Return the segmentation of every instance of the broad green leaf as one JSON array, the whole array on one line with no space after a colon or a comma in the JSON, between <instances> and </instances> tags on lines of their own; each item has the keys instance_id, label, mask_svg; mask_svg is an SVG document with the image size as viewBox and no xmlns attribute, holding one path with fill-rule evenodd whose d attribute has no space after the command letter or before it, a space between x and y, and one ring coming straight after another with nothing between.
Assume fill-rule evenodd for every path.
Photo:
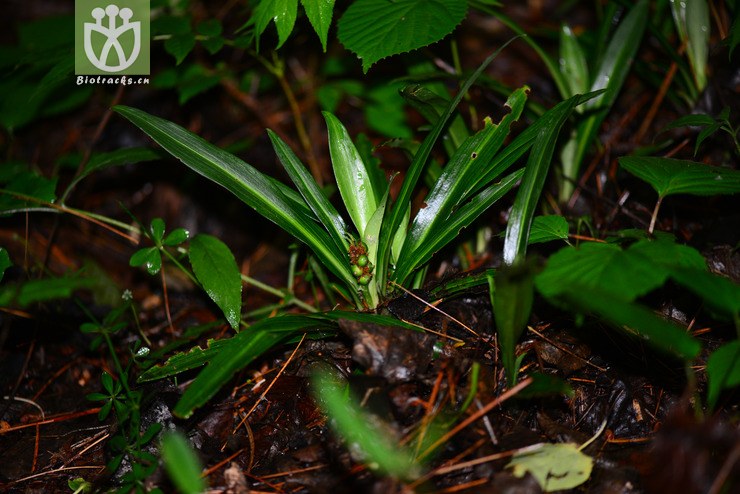
<instances>
[{"instance_id":1,"label":"broad green leaf","mask_svg":"<svg viewBox=\"0 0 740 494\"><path fill-rule=\"evenodd\" d=\"M161 455L167 472L174 485L177 487L178 491L184 494L200 494L206 491L206 483L201 475L202 467L195 452L183 434L176 431L165 433L162 439L161 450Z\"/></svg>"},{"instance_id":2,"label":"broad green leaf","mask_svg":"<svg viewBox=\"0 0 740 494\"><path fill-rule=\"evenodd\" d=\"M407 117L406 105L399 92L402 87L401 83L391 82L383 84L379 84L369 90L366 95L365 116L368 126L372 129L386 136L393 138L412 139L413 133L406 121Z\"/></svg>"},{"instance_id":3,"label":"broad green leaf","mask_svg":"<svg viewBox=\"0 0 740 494\"><path fill-rule=\"evenodd\" d=\"M522 477L528 472L535 478L544 492L550 492L574 488L586 482L590 477L593 466L593 459L580 451L578 445L571 443L559 443L555 444L545 443L535 449L517 453L505 467L513 469L513 474L517 477Z\"/></svg>"},{"instance_id":4,"label":"broad green leaf","mask_svg":"<svg viewBox=\"0 0 740 494\"><path fill-rule=\"evenodd\" d=\"M575 107L597 95L590 93L586 95L578 95L566 100L567 104L562 107L556 112L549 112L541 117L544 121L536 136L525 168L525 172L510 213L504 242L503 259L505 264L511 265L525 256L532 221L547 175L561 127L572 112Z\"/></svg>"},{"instance_id":5,"label":"broad green leaf","mask_svg":"<svg viewBox=\"0 0 740 494\"><path fill-rule=\"evenodd\" d=\"M365 72L376 62L383 58L413 50L437 42L452 32L465 17L468 3L464 0L356 0L347 9L338 24L338 37L342 44L360 57Z\"/></svg>"},{"instance_id":6,"label":"broad green leaf","mask_svg":"<svg viewBox=\"0 0 740 494\"><path fill-rule=\"evenodd\" d=\"M546 216L538 216L534 218L530 231L528 243L530 244L541 243L556 240L567 240L569 226L567 221L564 217L557 215L548 215Z\"/></svg>"},{"instance_id":7,"label":"broad green leaf","mask_svg":"<svg viewBox=\"0 0 740 494\"><path fill-rule=\"evenodd\" d=\"M176 34L165 40L164 45L166 51L176 58L176 65L180 65L195 46L195 35L191 32L180 34Z\"/></svg>"},{"instance_id":8,"label":"broad green leaf","mask_svg":"<svg viewBox=\"0 0 740 494\"><path fill-rule=\"evenodd\" d=\"M740 386L740 340L736 340L722 346L716 350L708 357L706 370L708 377L707 404L710 410L713 410L716 404L722 390Z\"/></svg>"},{"instance_id":9,"label":"broad green leaf","mask_svg":"<svg viewBox=\"0 0 740 494\"><path fill-rule=\"evenodd\" d=\"M190 417L195 409L203 405L240 370L278 343L298 332L306 332L327 326L326 323L305 316L285 315L259 321L232 337L220 347L217 353L189 386L173 410L175 415L184 418Z\"/></svg>"},{"instance_id":10,"label":"broad green leaf","mask_svg":"<svg viewBox=\"0 0 740 494\"><path fill-rule=\"evenodd\" d=\"M9 256L8 251L4 247L0 247L0 281L2 281L5 272L8 267L13 266Z\"/></svg>"},{"instance_id":11,"label":"broad green leaf","mask_svg":"<svg viewBox=\"0 0 740 494\"><path fill-rule=\"evenodd\" d=\"M327 112L323 112L328 127L330 155L334 172L341 197L360 236L363 237L365 228L370 218L377 208L377 200L378 194L373 189L373 183L359 154L346 129L335 116Z\"/></svg>"},{"instance_id":12,"label":"broad green leaf","mask_svg":"<svg viewBox=\"0 0 740 494\"><path fill-rule=\"evenodd\" d=\"M512 266L504 266L497 273L495 277L489 277L489 287L503 365L506 372L508 386L513 387L516 383L518 368L515 364L516 359L515 352L517 342L528 322L532 306L534 293L534 265L530 263L522 263Z\"/></svg>"},{"instance_id":13,"label":"broad green leaf","mask_svg":"<svg viewBox=\"0 0 740 494\"><path fill-rule=\"evenodd\" d=\"M676 269L689 268L701 270L706 268L704 258L695 249L666 240L642 240L635 243L625 250L614 244L600 243L587 243L577 247L566 247L549 257L545 270L536 277L536 287L546 298L555 297L571 284L580 286L587 290L600 290L616 299L631 301L663 285L667 277Z\"/></svg>"},{"instance_id":14,"label":"broad green leaf","mask_svg":"<svg viewBox=\"0 0 740 494\"><path fill-rule=\"evenodd\" d=\"M575 35L568 25L562 25L560 32L560 56L559 60L560 70L568 84L569 93L561 96L568 98L577 94L582 94L588 91L589 87L589 73L585 55Z\"/></svg>"},{"instance_id":15,"label":"broad green leaf","mask_svg":"<svg viewBox=\"0 0 740 494\"><path fill-rule=\"evenodd\" d=\"M219 306L232 328L238 329L241 317L241 295L242 289L240 271L232 253L226 245L215 237L204 234L198 234L190 241L189 258L195 275L210 298Z\"/></svg>"},{"instance_id":16,"label":"broad green leaf","mask_svg":"<svg viewBox=\"0 0 740 494\"><path fill-rule=\"evenodd\" d=\"M619 158L619 164L630 173L647 182L653 187L661 198L669 195L684 193L698 195L734 194L740 192L740 171L721 167L707 165L691 161L657 157L643 157L631 156Z\"/></svg>"},{"instance_id":17,"label":"broad green leaf","mask_svg":"<svg viewBox=\"0 0 740 494\"><path fill-rule=\"evenodd\" d=\"M595 288L587 285L569 284L555 296L549 300L576 312L594 314L598 315L613 324L616 328L638 337L657 349L673 354L687 361L696 357L701 349L701 344L687 333L686 329L669 322L655 314L652 310L614 295L613 291L608 290L601 286Z\"/></svg>"},{"instance_id":18,"label":"broad green leaf","mask_svg":"<svg viewBox=\"0 0 740 494\"><path fill-rule=\"evenodd\" d=\"M48 179L30 171L22 171L13 177L8 184L3 187L4 191L0 192L0 213L13 213L37 205L36 203L13 196L12 194L17 194L37 199L44 202L53 202L56 198L55 192L58 178Z\"/></svg>"},{"instance_id":19,"label":"broad green leaf","mask_svg":"<svg viewBox=\"0 0 740 494\"><path fill-rule=\"evenodd\" d=\"M312 176L286 143L272 131L268 130L268 134L271 140L276 153L287 173L309 206L329 233L339 250L346 252L349 245L347 238L348 233L347 225L315 181Z\"/></svg>"},{"instance_id":20,"label":"broad green leaf","mask_svg":"<svg viewBox=\"0 0 740 494\"><path fill-rule=\"evenodd\" d=\"M257 49L259 50L259 40L270 21L274 21L278 34L279 41L276 49L281 47L290 35L293 29L297 15L298 0L261 0L259 4L255 9L253 16L255 21Z\"/></svg>"},{"instance_id":21,"label":"broad green leaf","mask_svg":"<svg viewBox=\"0 0 740 494\"><path fill-rule=\"evenodd\" d=\"M390 435L391 428L378 425L379 419L373 417L359 406L357 400L345 392L347 383L332 374L326 369L314 375L313 383L315 400L323 410L338 433L353 447L359 447L369 468L376 470L400 479L411 480L418 478L421 472L415 461L412 452L399 445L400 434L396 437Z\"/></svg>"},{"instance_id":22,"label":"broad green leaf","mask_svg":"<svg viewBox=\"0 0 740 494\"><path fill-rule=\"evenodd\" d=\"M350 272L345 253L338 249L327 233L316 223L314 214L299 194L277 181L265 175L231 154L213 145L175 124L133 108L118 106L114 109L149 135L165 149L195 171L226 188L236 196L264 216L309 246L323 264L349 287L356 287L356 283Z\"/></svg>"},{"instance_id":23,"label":"broad green leaf","mask_svg":"<svg viewBox=\"0 0 740 494\"><path fill-rule=\"evenodd\" d=\"M321 40L323 51L326 52L327 46L328 31L330 27L333 14L335 0L300 0L303 6L310 23Z\"/></svg>"},{"instance_id":24,"label":"broad green leaf","mask_svg":"<svg viewBox=\"0 0 740 494\"><path fill-rule=\"evenodd\" d=\"M685 268L672 270L671 277L687 289L701 297L706 304L715 312L722 314L731 320L740 321L740 286L729 279L700 269Z\"/></svg>"}]
</instances>

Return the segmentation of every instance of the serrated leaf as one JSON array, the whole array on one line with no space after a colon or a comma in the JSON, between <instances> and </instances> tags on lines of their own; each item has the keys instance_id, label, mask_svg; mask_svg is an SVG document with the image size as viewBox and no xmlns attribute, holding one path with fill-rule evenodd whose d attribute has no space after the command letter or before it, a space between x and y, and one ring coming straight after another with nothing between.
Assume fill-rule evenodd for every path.
<instances>
[{"instance_id":1,"label":"serrated leaf","mask_svg":"<svg viewBox=\"0 0 740 494\"><path fill-rule=\"evenodd\" d=\"M178 491L184 494L199 494L206 491L206 485L201 475L202 468L196 454L186 438L180 433L176 431L169 432L162 437L161 452L162 459L169 475Z\"/></svg>"},{"instance_id":2,"label":"serrated leaf","mask_svg":"<svg viewBox=\"0 0 740 494\"><path fill-rule=\"evenodd\" d=\"M232 328L238 329L241 317L241 293L242 289L240 272L233 255L228 247L216 237L204 234L198 234L190 241L189 258L195 275L208 295L221 309Z\"/></svg>"},{"instance_id":3,"label":"serrated leaf","mask_svg":"<svg viewBox=\"0 0 740 494\"><path fill-rule=\"evenodd\" d=\"M683 193L698 195L708 195L731 194L740 192L740 171L731 169L708 165L691 161L657 157L645 157L632 156L619 158L619 164L627 171L650 184L656 191L661 198L669 195Z\"/></svg>"},{"instance_id":4,"label":"serrated leaf","mask_svg":"<svg viewBox=\"0 0 740 494\"><path fill-rule=\"evenodd\" d=\"M713 352L709 357L707 361L708 388L707 393L707 404L710 410L713 410L722 390L740 386L740 340L736 340L722 346Z\"/></svg>"},{"instance_id":5,"label":"serrated leaf","mask_svg":"<svg viewBox=\"0 0 740 494\"><path fill-rule=\"evenodd\" d=\"M328 31L331 24L335 0L301 0L301 3L312 26L321 41L323 51L326 52L327 46Z\"/></svg>"},{"instance_id":6,"label":"serrated leaf","mask_svg":"<svg viewBox=\"0 0 740 494\"><path fill-rule=\"evenodd\" d=\"M586 290L601 290L620 300L631 301L661 286L673 270L682 268L705 269L705 260L695 249L666 240L640 240L625 250L613 244L599 243L586 243L577 248L567 246L551 256L544 271L537 276L536 285L541 294L547 297L554 297L568 288L570 284L581 286Z\"/></svg>"},{"instance_id":7,"label":"serrated leaf","mask_svg":"<svg viewBox=\"0 0 740 494\"><path fill-rule=\"evenodd\" d=\"M386 57L406 52L437 42L452 32L465 17L468 3L464 0L357 0L351 4L338 23L338 37L342 44L360 57L365 72L377 61Z\"/></svg>"},{"instance_id":8,"label":"serrated leaf","mask_svg":"<svg viewBox=\"0 0 740 494\"><path fill-rule=\"evenodd\" d=\"M578 445L571 443L563 443L553 444L545 443L533 451L526 451L515 454L505 468L513 468L513 474L517 477L522 477L528 472L535 478L544 492L550 492L574 488L586 482L590 476L593 466L593 459L580 451Z\"/></svg>"},{"instance_id":9,"label":"serrated leaf","mask_svg":"<svg viewBox=\"0 0 740 494\"><path fill-rule=\"evenodd\" d=\"M279 42L276 49L281 47L290 35L293 29L297 16L297 12L298 0L262 0L255 10L253 15L255 20L256 31L257 49L259 49L259 38L266 28L270 21L274 22L277 29Z\"/></svg>"},{"instance_id":10,"label":"serrated leaf","mask_svg":"<svg viewBox=\"0 0 740 494\"><path fill-rule=\"evenodd\" d=\"M191 52L195 45L195 35L190 32L173 35L165 41L164 46L166 51L176 58L176 65L180 65L187 55Z\"/></svg>"},{"instance_id":11,"label":"serrated leaf","mask_svg":"<svg viewBox=\"0 0 740 494\"><path fill-rule=\"evenodd\" d=\"M548 215L546 216L538 216L534 218L530 231L528 243L530 244L541 243L556 240L567 240L569 226L567 221L564 217L557 215Z\"/></svg>"}]
</instances>

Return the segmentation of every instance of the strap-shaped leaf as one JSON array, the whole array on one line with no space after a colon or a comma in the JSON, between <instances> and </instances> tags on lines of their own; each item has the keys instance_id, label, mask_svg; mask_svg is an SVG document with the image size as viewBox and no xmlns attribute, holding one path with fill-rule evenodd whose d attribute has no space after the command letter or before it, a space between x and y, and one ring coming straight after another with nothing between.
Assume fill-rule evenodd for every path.
<instances>
[{"instance_id":1,"label":"strap-shaped leaf","mask_svg":"<svg viewBox=\"0 0 740 494\"><path fill-rule=\"evenodd\" d=\"M329 233L337 247L342 251L347 251L349 245L347 239L347 226L343 219L325 195L306 168L286 143L276 134L268 129L268 134L277 155L286 171L306 202L316 215Z\"/></svg>"},{"instance_id":2,"label":"strap-shaped leaf","mask_svg":"<svg viewBox=\"0 0 740 494\"><path fill-rule=\"evenodd\" d=\"M418 149L406 174L401 188L388 218L382 225L378 253L377 276L381 279L385 279L385 269L389 261L391 243L401 221L405 214L413 192L429 157L432 149L451 115L468 90L483 71L498 54L502 50L516 38L513 38L487 58L465 82L456 96L449 104L447 108Z\"/></svg>"},{"instance_id":3,"label":"strap-shaped leaf","mask_svg":"<svg viewBox=\"0 0 740 494\"><path fill-rule=\"evenodd\" d=\"M506 232L503 255L504 262L510 265L525 255L530 227L543 186L548 173L558 135L562 126L575 107L593 97L596 93L590 93L586 95L577 95L558 105L541 117L541 126L534 141L526 167L524 176L510 213Z\"/></svg>"},{"instance_id":4,"label":"strap-shaped leaf","mask_svg":"<svg viewBox=\"0 0 740 494\"><path fill-rule=\"evenodd\" d=\"M403 285L411 273L431 259L432 255L457 237L462 229L468 226L493 204L511 190L521 178L524 173L523 168L509 175L496 184L490 185L453 213L449 219L434 226L428 241L420 244L418 248L403 258L403 264L400 260L394 274L397 282Z\"/></svg>"},{"instance_id":5,"label":"strap-shaped leaf","mask_svg":"<svg viewBox=\"0 0 740 494\"><path fill-rule=\"evenodd\" d=\"M220 346L219 352L215 355L208 365L189 386L174 409L175 415L185 418L189 417L195 409L204 404L239 371L274 345L298 332L304 332L323 327L328 327L327 323L306 316L286 315L262 320L236 335Z\"/></svg>"},{"instance_id":6,"label":"strap-shaped leaf","mask_svg":"<svg viewBox=\"0 0 740 494\"><path fill-rule=\"evenodd\" d=\"M518 119L524 107L527 88L525 87L513 92L505 105L511 110L498 125L488 124L475 135L465 140L455 153L430 192L425 199L425 205L417 214L409 231L406 241L407 248L405 252L416 250L420 244L426 242L435 224L447 222L452 210L463 201L466 193L475 186L478 180L485 172L494 156L500 148L509 132L511 124ZM403 264L403 254L398 262Z\"/></svg>"},{"instance_id":7,"label":"strap-shaped leaf","mask_svg":"<svg viewBox=\"0 0 740 494\"><path fill-rule=\"evenodd\" d=\"M328 112L323 112L328 127L330 153L333 169L341 197L356 228L362 238L366 225L377 208L379 194L373 188L373 182L355 146L346 129L336 117Z\"/></svg>"},{"instance_id":8,"label":"strap-shaped leaf","mask_svg":"<svg viewBox=\"0 0 740 494\"><path fill-rule=\"evenodd\" d=\"M350 287L355 285L346 258L346 253L339 250L330 237L315 221L313 213L297 193L278 181L266 176L242 160L175 124L137 109L118 105L114 109L145 132L166 150L196 172L223 186L255 210L309 246L324 265Z\"/></svg>"}]
</instances>

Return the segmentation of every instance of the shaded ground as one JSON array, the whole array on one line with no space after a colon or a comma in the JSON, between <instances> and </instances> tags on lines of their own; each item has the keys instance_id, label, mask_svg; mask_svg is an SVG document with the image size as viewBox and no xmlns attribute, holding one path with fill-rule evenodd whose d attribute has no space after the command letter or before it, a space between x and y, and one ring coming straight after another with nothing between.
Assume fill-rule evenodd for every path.
<instances>
[{"instance_id":1,"label":"shaded ground","mask_svg":"<svg viewBox=\"0 0 740 494\"><path fill-rule=\"evenodd\" d=\"M578 328L571 317L546 306L536 306L528 332L520 343L524 374L535 370L567 380L574 390L573 396L524 397L524 392L497 406L506 389L486 291L441 301L436 312L406 296L386 304L384 310L436 332L414 334L342 320L337 337L282 346L234 377L232 384L187 421L173 419L170 411L194 374L143 385L142 425L154 422L184 430L198 451L214 492L447 492L536 493L540 489L531 477L517 478L504 468L514 450L542 442L584 443L606 427L584 451L596 459L590 480L574 491L595 493L730 492L721 486L740 484L740 433L737 428L737 393L726 393L715 416L699 419L694 412L695 399L681 363L659 354L592 321ZM100 372L116 374L105 348L90 350L93 337L78 330L88 319L81 304L102 318L109 308L89 293L80 293L80 305L73 298L24 311L6 310L0 314L0 488L10 492L68 492L67 479L81 476L103 489L116 485L123 473L103 470L111 455L107 443L118 427L112 419L97 421L98 406L84 397L100 389ZM166 162L109 170L85 182L75 194L73 206L128 221L119 202L144 222L162 216L168 226L215 234L233 249L243 272L275 287L286 286L291 239L213 186L184 173L178 164ZM51 273L62 273L92 263L111 279L113 298L124 288L133 292L139 325L156 349L182 337L187 329L217 321L217 309L183 277L168 267L166 301L161 280L127 266L135 245L76 217L18 216L1 223L0 240L22 264L5 274L8 279L21 279L45 264ZM399 442L414 445L419 431L430 434L433 420L452 427L470 417L479 416L449 438L429 459L422 477L410 485L374 474L356 450L335 436L309 393L308 376L320 364L347 376L355 393ZM587 216L597 233L647 225L655 198L646 186L615 174L614 158L631 152L642 115L638 110L654 97L655 91L633 76L601 135L604 149L593 161L569 215ZM267 109L259 119L221 86L181 108L173 94L135 87L120 96L121 101L181 123L222 147L246 137L253 144L245 153L246 160L281 177L262 128L269 124L294 141L290 116L277 90L259 96ZM661 227L706 252L712 269L740 282L737 200L666 200ZM33 125L7 144L14 154L47 169L62 150L85 149L113 97L112 90L100 89L80 112ZM731 336L731 328L706 318L695 300L684 300L668 286L650 301L704 341L707 352ZM530 83L535 99L551 103L556 94L543 69L522 45L504 53L489 75L511 85ZM452 251L443 253L428 287L461 274L462 265L480 268L499 265L500 240L494 236L485 254L464 256ZM319 163L328 163L324 132L310 86L296 84ZM148 142L138 131L113 117L94 147L104 150ZM480 45L480 34L507 36L479 21L460 37L469 67L488 54ZM114 335L120 359L128 363L132 344L141 338L133 324ZM479 113L498 111L500 100L478 88L472 94ZM251 287L245 293L245 314L276 301ZM352 134L364 130L357 110L348 105L341 109ZM227 325L215 324L183 347L228 334ZM380 152L389 171L405 166L402 154L385 148ZM301 300L315 301L310 284L299 274L294 291ZM503 211L493 211L485 221L497 234L505 228ZM678 114L667 104L652 126L659 128ZM163 472L156 471L149 482L171 492ZM393 72L393 65L380 65L378 77ZM718 66L716 85L728 86ZM480 365L477 383L473 378L473 363ZM474 398L465 411L460 408L470 395ZM675 152L690 155L691 144ZM705 389L702 371L696 389ZM300 65L300 52L289 60Z\"/></svg>"}]
</instances>

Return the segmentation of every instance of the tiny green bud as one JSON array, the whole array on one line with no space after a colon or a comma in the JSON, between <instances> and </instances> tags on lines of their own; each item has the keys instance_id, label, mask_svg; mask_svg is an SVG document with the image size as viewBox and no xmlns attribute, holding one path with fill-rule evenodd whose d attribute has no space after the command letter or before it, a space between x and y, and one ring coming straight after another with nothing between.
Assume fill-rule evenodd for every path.
<instances>
[{"instance_id":1,"label":"tiny green bud","mask_svg":"<svg viewBox=\"0 0 740 494\"><path fill-rule=\"evenodd\" d=\"M362 268L356 265L352 265L351 268L351 269L353 276L358 277L362 276L363 272Z\"/></svg>"},{"instance_id":2,"label":"tiny green bud","mask_svg":"<svg viewBox=\"0 0 740 494\"><path fill-rule=\"evenodd\" d=\"M368 262L367 267L367 272L372 273L372 272L374 269L374 265L370 262Z\"/></svg>"},{"instance_id":3,"label":"tiny green bud","mask_svg":"<svg viewBox=\"0 0 740 494\"><path fill-rule=\"evenodd\" d=\"M357 281L358 281L359 284L364 286L368 285L372 278L372 275L368 274L363 274L363 275L359 277Z\"/></svg>"},{"instance_id":4,"label":"tiny green bud","mask_svg":"<svg viewBox=\"0 0 740 494\"><path fill-rule=\"evenodd\" d=\"M369 261L367 256L363 254L358 257L356 262L357 266L363 267L367 266Z\"/></svg>"}]
</instances>

